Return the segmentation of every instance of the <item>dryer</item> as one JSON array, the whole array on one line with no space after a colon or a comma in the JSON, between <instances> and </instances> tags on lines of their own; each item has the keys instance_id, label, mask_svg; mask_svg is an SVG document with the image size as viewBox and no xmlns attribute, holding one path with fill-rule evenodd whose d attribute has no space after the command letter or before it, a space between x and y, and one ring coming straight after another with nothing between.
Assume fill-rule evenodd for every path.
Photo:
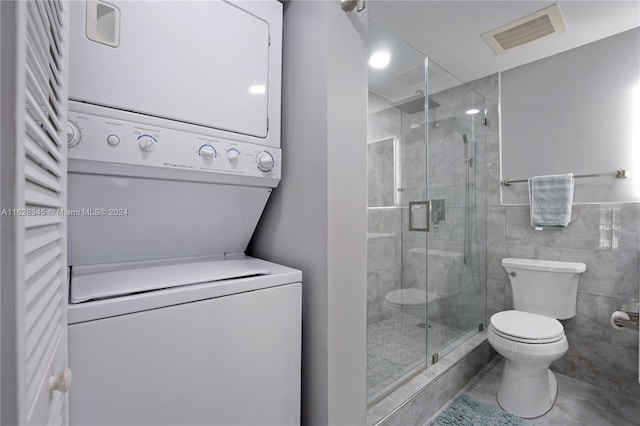
<instances>
[{"instance_id":1,"label":"dryer","mask_svg":"<svg viewBox=\"0 0 640 426\"><path fill-rule=\"evenodd\" d=\"M69 364L74 374L74 386L70 394L70 424L299 424L300 410L301 271L248 257L244 253L270 194L281 180L280 107L282 5L278 1L135 2L71 1L68 186L68 261L70 269Z\"/></svg>"},{"instance_id":2,"label":"dryer","mask_svg":"<svg viewBox=\"0 0 640 426\"><path fill-rule=\"evenodd\" d=\"M260 1L167 1L86 0L71 3L70 73L69 94L73 110L81 109L80 103L102 106L193 125L212 135L276 148L280 148L280 127L282 31L282 5L274 0Z\"/></svg>"}]
</instances>

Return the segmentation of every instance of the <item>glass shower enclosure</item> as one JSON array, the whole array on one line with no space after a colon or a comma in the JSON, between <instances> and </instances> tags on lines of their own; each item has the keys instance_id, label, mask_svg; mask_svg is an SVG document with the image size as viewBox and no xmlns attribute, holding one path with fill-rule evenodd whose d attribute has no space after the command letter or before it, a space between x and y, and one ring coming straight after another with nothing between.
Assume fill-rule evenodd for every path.
<instances>
[{"instance_id":1,"label":"glass shower enclosure","mask_svg":"<svg viewBox=\"0 0 640 426\"><path fill-rule=\"evenodd\" d=\"M367 322L367 397L369 405L373 405L414 375L442 359L450 351L483 328L486 309L486 175L484 119L485 111L483 98L418 51L375 22L369 21L368 177L368 299Z\"/></svg>"}]
</instances>

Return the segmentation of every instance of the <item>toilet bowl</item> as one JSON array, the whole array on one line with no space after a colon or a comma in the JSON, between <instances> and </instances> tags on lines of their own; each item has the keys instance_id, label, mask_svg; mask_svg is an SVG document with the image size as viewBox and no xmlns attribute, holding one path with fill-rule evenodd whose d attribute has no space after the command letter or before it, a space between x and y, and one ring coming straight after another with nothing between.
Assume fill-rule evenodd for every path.
<instances>
[{"instance_id":1,"label":"toilet bowl","mask_svg":"<svg viewBox=\"0 0 640 426\"><path fill-rule=\"evenodd\" d=\"M521 311L510 310L494 314L491 318L487 333L489 342L496 351L506 359L501 385L497 396L498 402L503 409L524 418L532 418L545 414L553 405L557 396L557 384L554 374L549 369L550 364L564 355L567 351L569 346L561 323L554 318Z\"/></svg>"},{"instance_id":2,"label":"toilet bowl","mask_svg":"<svg viewBox=\"0 0 640 426\"><path fill-rule=\"evenodd\" d=\"M431 304L435 302L437 298L437 294L416 288L403 288L393 290L387 293L384 300L383 309L385 316L390 316L402 312L424 320L426 319L426 311L427 303Z\"/></svg>"},{"instance_id":3,"label":"toilet bowl","mask_svg":"<svg viewBox=\"0 0 640 426\"><path fill-rule=\"evenodd\" d=\"M558 393L556 378L549 368L552 362L562 357L569 350L568 342L562 325L557 319L567 319L576 315L577 287L580 274L586 270L586 264L580 263L547 261L528 259L506 258L501 262L508 274L512 289L514 310L499 312L491 316L487 333L489 342L495 350L505 358L505 365L497 397L499 405L505 410L522 418L532 418L541 416L553 407Z\"/></svg>"}]
</instances>

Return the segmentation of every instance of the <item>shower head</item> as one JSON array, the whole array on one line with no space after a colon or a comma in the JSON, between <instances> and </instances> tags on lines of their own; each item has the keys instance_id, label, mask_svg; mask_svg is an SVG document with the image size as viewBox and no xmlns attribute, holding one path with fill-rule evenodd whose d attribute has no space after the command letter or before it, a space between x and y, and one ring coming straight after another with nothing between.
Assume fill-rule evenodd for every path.
<instances>
[{"instance_id":1,"label":"shower head","mask_svg":"<svg viewBox=\"0 0 640 426\"><path fill-rule=\"evenodd\" d=\"M425 96L422 92L412 96L404 99L392 104L395 107L409 114L413 114L424 110L425 106ZM441 105L429 98L427 100L428 105L428 109L432 109Z\"/></svg>"}]
</instances>

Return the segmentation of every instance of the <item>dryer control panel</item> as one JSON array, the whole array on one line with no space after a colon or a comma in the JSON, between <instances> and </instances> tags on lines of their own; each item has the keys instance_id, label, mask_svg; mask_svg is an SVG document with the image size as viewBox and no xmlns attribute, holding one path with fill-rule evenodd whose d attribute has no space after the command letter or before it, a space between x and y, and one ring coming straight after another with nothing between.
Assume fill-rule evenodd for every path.
<instances>
[{"instance_id":1,"label":"dryer control panel","mask_svg":"<svg viewBox=\"0 0 640 426\"><path fill-rule=\"evenodd\" d=\"M147 125L71 111L70 110L67 134L70 160L81 160L130 166L141 166L242 176L275 179L279 180L281 175L281 149L267 147L194 133Z\"/></svg>"}]
</instances>

